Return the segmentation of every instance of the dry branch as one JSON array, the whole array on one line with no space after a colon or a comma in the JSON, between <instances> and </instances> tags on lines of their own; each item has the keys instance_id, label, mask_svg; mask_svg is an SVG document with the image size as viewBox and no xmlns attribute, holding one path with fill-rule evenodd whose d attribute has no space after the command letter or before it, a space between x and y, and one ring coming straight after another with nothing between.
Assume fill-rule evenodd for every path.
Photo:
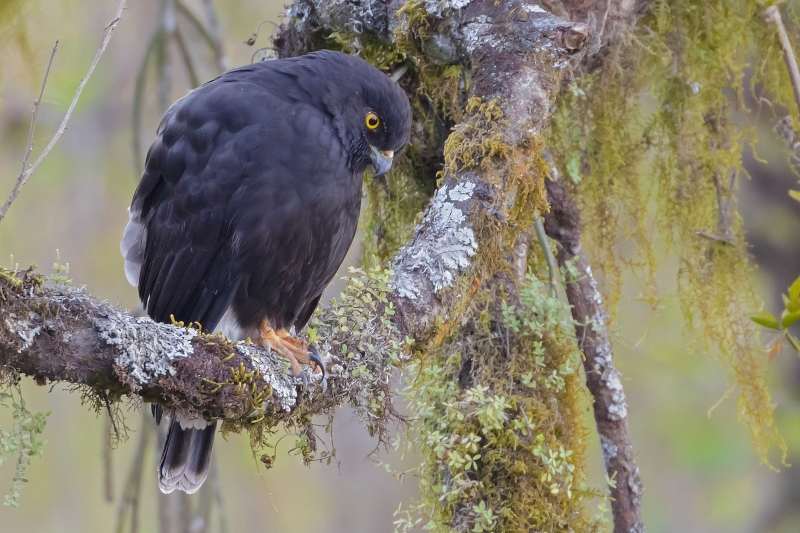
<instances>
[{"instance_id":1,"label":"dry branch","mask_svg":"<svg viewBox=\"0 0 800 533\"><path fill-rule=\"evenodd\" d=\"M98 63L100 58L105 51L112 35L121 18L127 0L122 0L118 8L116 17L105 27L102 42L86 75L81 81L79 85L62 122L47 146L36 160L29 168L25 169L33 145L32 136L36 121L36 115L47 78L46 74L39 98L35 104L26 152L23 161L23 168L13 188L4 204L0 209L0 222L4 218L11 204L16 198L28 179L49 153L66 130L67 124L73 112L83 90ZM54 47L47 70L48 74L56 48Z\"/></svg>"},{"instance_id":2,"label":"dry branch","mask_svg":"<svg viewBox=\"0 0 800 533\"><path fill-rule=\"evenodd\" d=\"M765 17L767 22L775 27L777 31L779 41L783 50L783 55L793 90L796 105L800 112L800 71L789 36L783 23L778 4L768 6L765 10Z\"/></svg>"}]
</instances>

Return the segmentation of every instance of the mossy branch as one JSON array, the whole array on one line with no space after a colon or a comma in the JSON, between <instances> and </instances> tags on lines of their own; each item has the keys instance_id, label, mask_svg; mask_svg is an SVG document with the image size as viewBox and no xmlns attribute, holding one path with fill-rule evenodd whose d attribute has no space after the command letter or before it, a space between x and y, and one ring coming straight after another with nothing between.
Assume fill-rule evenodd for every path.
<instances>
[{"instance_id":1,"label":"mossy branch","mask_svg":"<svg viewBox=\"0 0 800 533\"><path fill-rule=\"evenodd\" d=\"M83 290L60 285L47 286L41 276L31 269L24 271L0 271L0 367L8 375L28 375L38 383L64 382L84 387L84 391L102 402L119 400L123 395L136 396L188 415L223 419L228 430L270 430L280 422L296 422L299 417L327 413L345 402L355 407L370 430L385 439L385 426L394 413L391 406L388 378L405 350L405 339L390 323L392 308L385 296L388 273L380 271L356 275L341 298L347 312L338 304L314 316L310 335L326 334L324 339L315 339L328 367L327 393L322 395L321 374L313 374L305 392L301 380L290 375L287 361L276 354L247 342L234 342L204 333L197 325L159 324L146 317L135 318L86 294ZM369 336L369 347L363 341L364 334Z\"/></svg>"},{"instance_id":2,"label":"mossy branch","mask_svg":"<svg viewBox=\"0 0 800 533\"><path fill-rule=\"evenodd\" d=\"M563 182L554 180L546 182L551 211L544 217L547 235L559 243L558 261L567 273L566 293L576 325L576 337L580 340L587 386L593 397L593 410L602 449L603 459L610 486L615 533L644 533L641 507L643 488L636 463L627 421L627 404L619 373L615 366L606 322L607 314L603 305L603 299L583 250L580 228L580 213Z\"/></svg>"}]
</instances>

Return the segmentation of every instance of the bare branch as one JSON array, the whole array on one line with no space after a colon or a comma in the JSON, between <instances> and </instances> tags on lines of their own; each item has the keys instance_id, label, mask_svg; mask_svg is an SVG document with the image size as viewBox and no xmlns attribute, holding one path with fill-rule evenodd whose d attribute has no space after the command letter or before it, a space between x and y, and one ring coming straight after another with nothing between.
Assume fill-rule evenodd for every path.
<instances>
[{"instance_id":1,"label":"bare branch","mask_svg":"<svg viewBox=\"0 0 800 533\"><path fill-rule=\"evenodd\" d=\"M800 70L787 32L782 20L778 4L774 4L765 8L765 15L766 21L776 27L778 34L778 38L783 49L783 54L793 90L796 104L800 113Z\"/></svg>"},{"instance_id":2,"label":"bare branch","mask_svg":"<svg viewBox=\"0 0 800 533\"><path fill-rule=\"evenodd\" d=\"M137 176L141 175L143 170L142 163L142 150L141 141L142 119L144 95L147 79L147 69L151 60L156 54L163 41L163 30L160 25L153 33L148 43L147 49L136 79L134 92L132 116L132 146L134 165Z\"/></svg>"},{"instance_id":3,"label":"bare branch","mask_svg":"<svg viewBox=\"0 0 800 533\"><path fill-rule=\"evenodd\" d=\"M47 67L38 98L34 102L26 150L15 187L12 191L11 195L0 210L0 219L1 221L10 204L16 197L23 184L23 180L30 155L33 148L33 137L37 120L38 111L56 52L59 40L56 38Z\"/></svg>"},{"instance_id":4,"label":"bare branch","mask_svg":"<svg viewBox=\"0 0 800 533\"><path fill-rule=\"evenodd\" d=\"M55 54L57 50L58 43L58 39L56 39L48 64L41 88L39 96L34 102L26 150L22 163L21 170L14 187L0 210L0 221L3 219L10 205L16 199L29 174L25 172L29 158L33 148L33 136L36 124L38 111Z\"/></svg>"},{"instance_id":5,"label":"bare branch","mask_svg":"<svg viewBox=\"0 0 800 533\"><path fill-rule=\"evenodd\" d=\"M559 242L558 261L563 266L571 264L569 271L577 271L577 276L568 278L566 289L573 316L577 323L576 332L585 356L584 363L587 386L594 399L594 415L599 435L607 476L612 482L610 489L614 522L614 533L644 533L641 511L642 485L636 465L627 422L627 404L619 373L614 364L613 354L605 322L607 315L603 306L603 301L590 266L582 250L579 212L562 181L548 180L547 189L551 210L545 217L545 228L549 236Z\"/></svg>"},{"instance_id":6,"label":"bare branch","mask_svg":"<svg viewBox=\"0 0 800 533\"><path fill-rule=\"evenodd\" d=\"M120 434L116 426L111 410L109 405L106 416L105 439L105 443L102 454L103 470L103 492L107 503L113 503L114 499L114 484L112 452L112 448L115 441L112 437L112 429L117 442L120 438Z\"/></svg>"},{"instance_id":7,"label":"bare branch","mask_svg":"<svg viewBox=\"0 0 800 533\"><path fill-rule=\"evenodd\" d=\"M176 0L176 6L179 12L183 17L197 32L213 52L220 72L224 72L230 68L230 60L225 54L224 49L224 45L218 18L212 0L203 0L204 7L209 24L207 28L193 12L180 0Z\"/></svg>"},{"instance_id":8,"label":"bare branch","mask_svg":"<svg viewBox=\"0 0 800 533\"><path fill-rule=\"evenodd\" d=\"M200 81L197 75L193 60L192 59L189 48L182 35L179 28L176 28L174 36L180 53L189 77L193 89L200 85Z\"/></svg>"},{"instance_id":9,"label":"bare branch","mask_svg":"<svg viewBox=\"0 0 800 533\"><path fill-rule=\"evenodd\" d=\"M117 509L117 513L115 533L125 533L125 526L129 524L129 533L139 533L139 513L141 490L141 482L146 463L144 460L147 449L154 439L154 432L155 426L149 414L143 414L141 427L133 461L130 464L130 468Z\"/></svg>"},{"instance_id":10,"label":"bare branch","mask_svg":"<svg viewBox=\"0 0 800 533\"><path fill-rule=\"evenodd\" d=\"M35 106L29 138L29 142L23 162L23 170L9 196L0 210L0 222L4 218L11 204L16 198L24 185L32 174L38 167L64 133L68 122L84 88L92 74L106 48L115 29L121 18L127 0L121 0L116 16L105 28L102 42L86 75L81 81L64 118L56 133L42 153L37 159L27 170L25 169L32 145L32 136L35 123L36 113L41 99L41 95ZM42 92L45 88L43 83ZM49 73L50 65L47 67ZM55 45L53 52L55 54Z\"/></svg>"}]
</instances>

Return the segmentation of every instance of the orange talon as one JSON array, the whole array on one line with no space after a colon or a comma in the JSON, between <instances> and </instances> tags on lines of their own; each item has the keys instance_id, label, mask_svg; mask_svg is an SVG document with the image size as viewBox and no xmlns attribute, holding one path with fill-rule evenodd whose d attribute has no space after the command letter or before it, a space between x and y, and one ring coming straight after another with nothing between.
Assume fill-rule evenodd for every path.
<instances>
[{"instance_id":1,"label":"orange talon","mask_svg":"<svg viewBox=\"0 0 800 533\"><path fill-rule=\"evenodd\" d=\"M276 330L270 325L269 320L264 319L259 329L260 339L256 342L263 347L268 347L289 360L293 376L298 377L303 373L302 365L308 365L312 362L310 356L310 352L308 342L294 337L284 329ZM315 364L317 373L322 371L322 368Z\"/></svg>"}]
</instances>

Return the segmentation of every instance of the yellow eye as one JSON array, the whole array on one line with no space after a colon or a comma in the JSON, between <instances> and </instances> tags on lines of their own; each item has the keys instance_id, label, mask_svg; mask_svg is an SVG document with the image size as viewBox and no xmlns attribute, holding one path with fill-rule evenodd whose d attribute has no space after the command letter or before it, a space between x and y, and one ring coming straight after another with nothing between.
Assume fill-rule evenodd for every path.
<instances>
[{"instance_id":1,"label":"yellow eye","mask_svg":"<svg viewBox=\"0 0 800 533\"><path fill-rule=\"evenodd\" d=\"M371 130L377 129L380 124L380 119L377 114L373 112L369 112L366 116L365 122L367 127Z\"/></svg>"}]
</instances>

